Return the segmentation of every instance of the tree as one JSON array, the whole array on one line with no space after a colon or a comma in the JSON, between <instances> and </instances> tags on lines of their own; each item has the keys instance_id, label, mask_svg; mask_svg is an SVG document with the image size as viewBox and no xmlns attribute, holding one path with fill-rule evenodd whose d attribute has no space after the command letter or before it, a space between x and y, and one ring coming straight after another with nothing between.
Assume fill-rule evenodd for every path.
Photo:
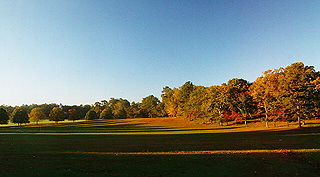
<instances>
[{"instance_id":1,"label":"tree","mask_svg":"<svg viewBox=\"0 0 320 177\"><path fill-rule=\"evenodd\" d=\"M176 98L176 94L177 90L176 88L172 89L167 86L165 88L164 86L162 93L161 98L162 96L162 102L164 105L164 109L167 114L172 117L173 117L177 116L178 110L178 102Z\"/></svg>"},{"instance_id":2,"label":"tree","mask_svg":"<svg viewBox=\"0 0 320 177\"><path fill-rule=\"evenodd\" d=\"M112 119L113 117L112 111L110 107L106 107L100 114L100 119Z\"/></svg>"},{"instance_id":3,"label":"tree","mask_svg":"<svg viewBox=\"0 0 320 177\"><path fill-rule=\"evenodd\" d=\"M157 107L158 104L160 104L160 102L158 98L152 95L150 95L142 99L141 107L147 112L149 118L150 117L154 117L158 116Z\"/></svg>"},{"instance_id":4,"label":"tree","mask_svg":"<svg viewBox=\"0 0 320 177\"><path fill-rule=\"evenodd\" d=\"M250 114L251 115L252 110L253 102L251 95L249 93L249 89L250 85L249 82L243 79L233 79L229 80L227 85L228 91L229 100L230 104L230 108L235 112L241 114L242 116L245 120L245 125L247 122L247 118Z\"/></svg>"},{"instance_id":5,"label":"tree","mask_svg":"<svg viewBox=\"0 0 320 177\"><path fill-rule=\"evenodd\" d=\"M20 107L18 107L12 112L11 117L11 122L14 123L18 123L19 127L22 123L29 123L29 118L27 112Z\"/></svg>"},{"instance_id":6,"label":"tree","mask_svg":"<svg viewBox=\"0 0 320 177\"><path fill-rule=\"evenodd\" d=\"M279 69L265 71L262 76L257 78L254 83L250 86L250 93L253 97L254 100L257 104L258 108L262 108L264 115L265 113L265 121L267 129L269 127L268 122L272 116L273 118L274 116L274 122L278 117L277 113L280 106L279 105L279 82L279 78L282 77L283 72L283 68L279 68Z\"/></svg>"},{"instance_id":7,"label":"tree","mask_svg":"<svg viewBox=\"0 0 320 177\"><path fill-rule=\"evenodd\" d=\"M91 120L96 119L98 118L97 114L95 110L92 109L90 110L86 113L85 119L87 120Z\"/></svg>"},{"instance_id":8,"label":"tree","mask_svg":"<svg viewBox=\"0 0 320 177\"><path fill-rule=\"evenodd\" d=\"M121 99L117 99L111 98L109 101L109 106L111 109L114 116L114 118L127 118L127 114L126 110L130 107L130 102L128 100L120 98Z\"/></svg>"},{"instance_id":9,"label":"tree","mask_svg":"<svg viewBox=\"0 0 320 177\"><path fill-rule=\"evenodd\" d=\"M204 119L208 117L208 108L209 108L206 91L206 87L202 86L195 86L193 90L190 94L188 99L185 105L184 106L183 116L184 116L192 120L199 119Z\"/></svg>"},{"instance_id":10,"label":"tree","mask_svg":"<svg viewBox=\"0 0 320 177\"><path fill-rule=\"evenodd\" d=\"M37 125L40 120L46 119L46 116L42 108L33 108L30 113L29 116L29 121L32 122L36 122Z\"/></svg>"},{"instance_id":11,"label":"tree","mask_svg":"<svg viewBox=\"0 0 320 177\"><path fill-rule=\"evenodd\" d=\"M137 103L133 102L129 105L131 106L126 109L127 115L130 118L145 117L147 117L148 116L146 112L141 107L141 103Z\"/></svg>"},{"instance_id":12,"label":"tree","mask_svg":"<svg viewBox=\"0 0 320 177\"><path fill-rule=\"evenodd\" d=\"M80 117L76 109L69 109L67 113L68 119L68 120L72 120L74 123L74 120L79 120L80 118Z\"/></svg>"},{"instance_id":13,"label":"tree","mask_svg":"<svg viewBox=\"0 0 320 177\"><path fill-rule=\"evenodd\" d=\"M127 114L125 110L123 109L117 109L113 111L114 118L119 119L123 119L127 117Z\"/></svg>"},{"instance_id":14,"label":"tree","mask_svg":"<svg viewBox=\"0 0 320 177\"><path fill-rule=\"evenodd\" d=\"M52 121L56 121L54 122L58 123L58 121L63 121L65 119L65 115L62 109L58 107L54 107L50 112L49 116L49 120Z\"/></svg>"},{"instance_id":15,"label":"tree","mask_svg":"<svg viewBox=\"0 0 320 177\"><path fill-rule=\"evenodd\" d=\"M8 124L9 117L7 111L5 109L1 108L0 109L0 124Z\"/></svg>"},{"instance_id":16,"label":"tree","mask_svg":"<svg viewBox=\"0 0 320 177\"><path fill-rule=\"evenodd\" d=\"M178 100L178 115L183 115L187 108L185 108L186 104L188 101L192 92L194 91L195 87L191 81L187 81L185 84L180 87L179 88L175 95L177 100Z\"/></svg>"},{"instance_id":17,"label":"tree","mask_svg":"<svg viewBox=\"0 0 320 177\"><path fill-rule=\"evenodd\" d=\"M227 85L225 84L220 85L222 86L212 86L207 89L208 94L207 92L209 103L209 105L208 112L211 113L210 118L211 116L210 120L215 120L219 122L219 125L223 125L224 117L225 112L229 109L229 99Z\"/></svg>"},{"instance_id":18,"label":"tree","mask_svg":"<svg viewBox=\"0 0 320 177\"><path fill-rule=\"evenodd\" d=\"M314 67L312 66L306 66L301 62L296 62L289 66L284 69L282 77L279 78L279 99L280 103L283 113L290 117L296 118L298 121L298 127L301 128L301 119L306 119L311 117L315 112L317 105L315 101L319 99L319 93L317 90L317 85L315 84L317 80L320 76L319 72L315 72Z\"/></svg>"}]
</instances>

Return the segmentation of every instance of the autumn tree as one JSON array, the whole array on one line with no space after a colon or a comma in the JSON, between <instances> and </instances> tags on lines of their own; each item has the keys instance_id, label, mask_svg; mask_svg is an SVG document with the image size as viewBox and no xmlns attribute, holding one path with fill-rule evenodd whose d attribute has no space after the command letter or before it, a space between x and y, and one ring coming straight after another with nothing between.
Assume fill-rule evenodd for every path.
<instances>
[{"instance_id":1,"label":"autumn tree","mask_svg":"<svg viewBox=\"0 0 320 177\"><path fill-rule=\"evenodd\" d=\"M60 121L64 121L65 117L65 115L62 109L58 107L54 107L50 112L49 116L49 120L51 121L55 121L57 123Z\"/></svg>"},{"instance_id":2,"label":"autumn tree","mask_svg":"<svg viewBox=\"0 0 320 177\"><path fill-rule=\"evenodd\" d=\"M92 109L90 110L86 113L85 119L87 120L91 120L99 118L98 117L98 116L95 110Z\"/></svg>"},{"instance_id":3,"label":"autumn tree","mask_svg":"<svg viewBox=\"0 0 320 177\"><path fill-rule=\"evenodd\" d=\"M67 113L68 120L72 120L74 123L75 120L79 120L80 118L80 117L77 110L75 109L69 109Z\"/></svg>"},{"instance_id":4,"label":"autumn tree","mask_svg":"<svg viewBox=\"0 0 320 177\"><path fill-rule=\"evenodd\" d=\"M266 127L269 127L268 123L272 116L273 118L274 116L274 122L277 117L278 117L277 112L280 106L279 103L280 103L279 98L279 84L280 86L279 78L282 77L283 72L283 68L279 68L279 69L272 70L268 70L264 72L263 71L263 75L257 78L250 88L250 94L252 95L254 100L257 104L258 108L262 109L265 116L265 119Z\"/></svg>"},{"instance_id":5,"label":"autumn tree","mask_svg":"<svg viewBox=\"0 0 320 177\"><path fill-rule=\"evenodd\" d=\"M100 119L112 119L113 118L113 114L111 108L107 106L108 107L103 108L105 109L100 113Z\"/></svg>"},{"instance_id":6,"label":"autumn tree","mask_svg":"<svg viewBox=\"0 0 320 177\"><path fill-rule=\"evenodd\" d=\"M247 122L247 117L251 115L253 108L253 100L249 92L250 83L247 81L243 79L232 79L230 80L229 80L227 85L228 87L228 92L230 107L232 110L233 111L242 115L242 116L245 120L245 125Z\"/></svg>"},{"instance_id":7,"label":"autumn tree","mask_svg":"<svg viewBox=\"0 0 320 177\"><path fill-rule=\"evenodd\" d=\"M176 117L178 112L178 108L179 104L177 98L176 100L177 94L178 89L174 88L174 89L169 88L171 87L166 86L165 88L164 86L162 93L161 98L162 96L162 102L164 106L164 109L168 115L172 117Z\"/></svg>"},{"instance_id":8,"label":"autumn tree","mask_svg":"<svg viewBox=\"0 0 320 177\"><path fill-rule=\"evenodd\" d=\"M0 109L0 124L8 124L9 117L7 111L5 109L1 108Z\"/></svg>"},{"instance_id":9,"label":"autumn tree","mask_svg":"<svg viewBox=\"0 0 320 177\"><path fill-rule=\"evenodd\" d=\"M29 118L27 112L20 107L18 107L12 112L11 117L11 122L14 123L18 123L19 127L22 123L29 123Z\"/></svg>"},{"instance_id":10,"label":"autumn tree","mask_svg":"<svg viewBox=\"0 0 320 177\"><path fill-rule=\"evenodd\" d=\"M39 121L47 118L46 117L46 116L42 108L33 108L29 114L29 121L32 122L36 122L37 125Z\"/></svg>"}]
</instances>

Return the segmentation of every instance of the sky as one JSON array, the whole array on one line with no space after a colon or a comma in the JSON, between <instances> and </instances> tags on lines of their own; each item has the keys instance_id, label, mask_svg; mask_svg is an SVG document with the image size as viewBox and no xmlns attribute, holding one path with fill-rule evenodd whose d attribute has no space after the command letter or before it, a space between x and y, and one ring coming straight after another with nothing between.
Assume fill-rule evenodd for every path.
<instances>
[{"instance_id":1,"label":"sky","mask_svg":"<svg viewBox=\"0 0 320 177\"><path fill-rule=\"evenodd\" d=\"M69 105L92 104L98 101L114 98L122 98L137 102L150 94L160 98L164 86L179 87L189 80L196 85L210 86L222 84L233 78L242 78L252 82L266 70L285 67L295 62L302 62L306 65L313 66L318 72L320 68L320 1L316 0L209 0L100 0L57 0L53 1L31 0L1 0L0 6L0 105L12 105L54 103Z\"/></svg>"}]
</instances>

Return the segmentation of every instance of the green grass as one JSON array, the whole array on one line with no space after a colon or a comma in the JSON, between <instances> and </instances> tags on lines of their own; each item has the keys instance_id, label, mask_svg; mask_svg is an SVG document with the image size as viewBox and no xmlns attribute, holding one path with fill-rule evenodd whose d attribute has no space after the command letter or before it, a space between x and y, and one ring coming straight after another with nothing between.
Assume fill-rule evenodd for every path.
<instances>
[{"instance_id":1,"label":"green grass","mask_svg":"<svg viewBox=\"0 0 320 177\"><path fill-rule=\"evenodd\" d=\"M107 122L97 121L72 124L51 124L39 126L11 127L0 127L0 176L114 176L298 176L320 176L320 144L319 127L311 127L300 129L285 129L278 131L242 131L246 127L226 127L222 129L209 128L205 127L194 129L187 127L179 127L161 126L157 124L137 123L130 123L120 120ZM205 153L205 151L216 151L222 153ZM247 152L236 153L247 149ZM194 151L198 153L185 153Z\"/></svg>"}]
</instances>

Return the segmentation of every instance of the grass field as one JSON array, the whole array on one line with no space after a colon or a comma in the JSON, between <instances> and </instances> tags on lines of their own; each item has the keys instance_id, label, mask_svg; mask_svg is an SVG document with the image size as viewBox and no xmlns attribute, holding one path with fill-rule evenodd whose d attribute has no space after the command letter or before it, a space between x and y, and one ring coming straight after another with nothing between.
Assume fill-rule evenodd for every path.
<instances>
[{"instance_id":1,"label":"grass field","mask_svg":"<svg viewBox=\"0 0 320 177\"><path fill-rule=\"evenodd\" d=\"M180 118L159 118L155 119L131 119L59 123L60 124L44 123L37 125L30 125L22 127L12 126L0 126L0 176L129 176L320 176L320 128L318 122L311 122L301 129L294 129L295 125L288 126L280 123L275 127L267 129L258 123L251 123L247 125L236 125L220 127L215 125L200 125L188 122Z\"/></svg>"}]
</instances>

